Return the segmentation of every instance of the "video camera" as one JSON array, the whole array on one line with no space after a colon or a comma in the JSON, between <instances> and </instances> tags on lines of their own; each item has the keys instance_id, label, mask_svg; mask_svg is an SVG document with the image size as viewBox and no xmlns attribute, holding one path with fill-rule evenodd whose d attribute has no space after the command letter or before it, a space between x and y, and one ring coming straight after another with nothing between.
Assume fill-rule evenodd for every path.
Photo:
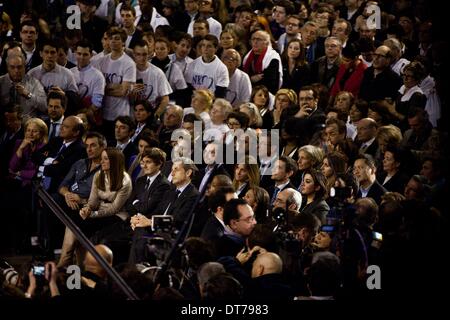
<instances>
[{"instance_id":1,"label":"video camera","mask_svg":"<svg viewBox=\"0 0 450 320\"><path fill-rule=\"evenodd\" d=\"M153 215L152 218L152 231L157 232L163 232L170 233L173 229L173 217L170 215Z\"/></svg>"}]
</instances>

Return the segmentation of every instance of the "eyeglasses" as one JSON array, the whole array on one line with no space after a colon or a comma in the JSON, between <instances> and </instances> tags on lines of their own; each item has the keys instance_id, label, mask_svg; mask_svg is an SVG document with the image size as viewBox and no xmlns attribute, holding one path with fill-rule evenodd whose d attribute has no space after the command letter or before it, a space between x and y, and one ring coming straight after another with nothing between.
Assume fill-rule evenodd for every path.
<instances>
[{"instance_id":1,"label":"eyeglasses","mask_svg":"<svg viewBox=\"0 0 450 320\"><path fill-rule=\"evenodd\" d=\"M265 39L261 38L251 38L251 41L262 42L260 41L265 41Z\"/></svg>"},{"instance_id":2,"label":"eyeglasses","mask_svg":"<svg viewBox=\"0 0 450 320\"><path fill-rule=\"evenodd\" d=\"M237 59L232 57L223 57L222 60L231 61L232 62L237 61Z\"/></svg>"},{"instance_id":3,"label":"eyeglasses","mask_svg":"<svg viewBox=\"0 0 450 320\"><path fill-rule=\"evenodd\" d=\"M286 26L291 27L298 27L300 26L296 23L287 23Z\"/></svg>"},{"instance_id":4,"label":"eyeglasses","mask_svg":"<svg viewBox=\"0 0 450 320\"><path fill-rule=\"evenodd\" d=\"M414 78L414 76L410 74L402 74L402 77L405 78L410 78L408 79Z\"/></svg>"}]
</instances>

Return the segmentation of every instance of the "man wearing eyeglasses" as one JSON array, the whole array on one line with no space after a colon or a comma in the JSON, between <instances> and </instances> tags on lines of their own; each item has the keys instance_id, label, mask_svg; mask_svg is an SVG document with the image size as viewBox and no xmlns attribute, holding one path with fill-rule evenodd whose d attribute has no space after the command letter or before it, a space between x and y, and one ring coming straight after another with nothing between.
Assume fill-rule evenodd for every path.
<instances>
[{"instance_id":1,"label":"man wearing eyeglasses","mask_svg":"<svg viewBox=\"0 0 450 320\"><path fill-rule=\"evenodd\" d=\"M253 211L246 201L238 198L239 199L232 199L227 202L224 207L223 217L223 221L225 225L224 235L215 242L216 255L218 258L224 256L230 256L235 257L246 245L246 240L253 230L257 222Z\"/></svg>"},{"instance_id":2,"label":"man wearing eyeglasses","mask_svg":"<svg viewBox=\"0 0 450 320\"><path fill-rule=\"evenodd\" d=\"M225 65L227 67L230 81L229 85L227 89L225 98L233 105L231 106L238 107L241 103L249 102L251 97L252 87L251 82L249 76L238 68L241 64L241 58L238 52L234 49L228 49L223 52L221 60Z\"/></svg>"},{"instance_id":3,"label":"man wearing eyeglasses","mask_svg":"<svg viewBox=\"0 0 450 320\"><path fill-rule=\"evenodd\" d=\"M297 15L291 15L287 18L286 25L286 32L282 34L279 38L277 42L278 50L279 53L282 54L285 48L291 40L296 39L297 39L301 40L300 29L303 23L302 24L302 19Z\"/></svg>"},{"instance_id":4,"label":"man wearing eyeglasses","mask_svg":"<svg viewBox=\"0 0 450 320\"><path fill-rule=\"evenodd\" d=\"M398 95L398 91L402 84L402 81L399 75L394 72L390 67L392 62L392 53L390 48L384 45L378 47L373 55L373 61L372 66L366 69L364 73L360 88L359 98L369 101L382 100L386 98L390 98L395 101Z\"/></svg>"},{"instance_id":5,"label":"man wearing eyeglasses","mask_svg":"<svg viewBox=\"0 0 450 320\"><path fill-rule=\"evenodd\" d=\"M287 17L295 12L295 10L291 2L286 0L278 1L274 7L273 14L273 19L270 23L270 28L273 36L277 41L281 35L286 31L286 27Z\"/></svg>"}]
</instances>

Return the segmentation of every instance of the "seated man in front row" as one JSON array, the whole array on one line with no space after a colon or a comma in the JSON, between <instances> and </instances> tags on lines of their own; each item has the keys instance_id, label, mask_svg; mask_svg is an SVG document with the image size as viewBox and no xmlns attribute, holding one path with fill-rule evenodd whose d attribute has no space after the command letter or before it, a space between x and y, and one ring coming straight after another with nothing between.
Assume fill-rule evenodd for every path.
<instances>
[{"instance_id":1,"label":"seated man in front row","mask_svg":"<svg viewBox=\"0 0 450 320\"><path fill-rule=\"evenodd\" d=\"M130 253L129 263L137 263L149 260L146 249L147 239L151 232L152 223L151 216L156 214L161 215L169 215L173 216L174 227L179 231L186 221L199 193L191 182L192 177L197 170L197 168L191 159L185 158L174 159L171 173L172 177L172 182L175 188L164 194L164 197L155 210L146 215L138 214L132 216L130 221L131 227L134 231L133 236L133 241Z\"/></svg>"}]
</instances>

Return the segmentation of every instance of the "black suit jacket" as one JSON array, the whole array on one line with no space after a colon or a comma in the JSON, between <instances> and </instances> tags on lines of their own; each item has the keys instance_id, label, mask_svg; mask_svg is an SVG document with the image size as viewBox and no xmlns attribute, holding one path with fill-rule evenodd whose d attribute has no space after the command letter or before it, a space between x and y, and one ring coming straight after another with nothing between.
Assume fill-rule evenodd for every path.
<instances>
[{"instance_id":1,"label":"black suit jacket","mask_svg":"<svg viewBox=\"0 0 450 320\"><path fill-rule=\"evenodd\" d=\"M123 153L125 157L125 163L127 166L126 170L127 169L128 171L128 165L130 162L131 157L137 154L138 154L138 150L136 146L130 141L123 151Z\"/></svg>"},{"instance_id":2,"label":"black suit jacket","mask_svg":"<svg viewBox=\"0 0 450 320\"><path fill-rule=\"evenodd\" d=\"M51 177L51 183L48 192L57 192L60 184L74 163L79 160L87 157L84 145L81 139L78 139L73 142L62 152L58 156L58 153L62 146L64 140L60 137L56 137L37 152L33 153L32 158L33 161L36 165L41 166L47 157L54 157L57 163L45 166L43 173L45 177Z\"/></svg>"},{"instance_id":3,"label":"black suit jacket","mask_svg":"<svg viewBox=\"0 0 450 320\"><path fill-rule=\"evenodd\" d=\"M222 237L224 233L224 227L217 218L214 215L209 217L209 218L205 224L201 233L201 238L202 238L207 241L214 241Z\"/></svg>"},{"instance_id":4,"label":"black suit jacket","mask_svg":"<svg viewBox=\"0 0 450 320\"><path fill-rule=\"evenodd\" d=\"M394 192L398 192L402 194L403 194L404 190L405 187L409 180L409 179L408 175L402 172L398 171L391 179L384 184L383 183L383 187L389 191ZM378 180L379 181L383 181L386 177L386 173L383 173Z\"/></svg>"},{"instance_id":5,"label":"black suit jacket","mask_svg":"<svg viewBox=\"0 0 450 320\"><path fill-rule=\"evenodd\" d=\"M28 64L26 64L26 72L27 72L33 68L39 66L43 61L40 55L39 49L38 49L36 45L36 48Z\"/></svg>"},{"instance_id":6,"label":"black suit jacket","mask_svg":"<svg viewBox=\"0 0 450 320\"><path fill-rule=\"evenodd\" d=\"M307 206L302 210L301 211L302 214L310 214L314 215L320 220L322 224L326 224L326 217L330 209L328 205L325 200L321 199L322 200L315 200Z\"/></svg>"},{"instance_id":7,"label":"black suit jacket","mask_svg":"<svg viewBox=\"0 0 450 320\"><path fill-rule=\"evenodd\" d=\"M215 175L225 175L230 176L228 172L223 164L216 164L213 169L212 172L208 178L206 182L206 185L210 184ZM198 190L199 189L204 176L205 176L206 172L206 167L203 167L199 172L192 182L195 186Z\"/></svg>"},{"instance_id":8,"label":"black suit jacket","mask_svg":"<svg viewBox=\"0 0 450 320\"><path fill-rule=\"evenodd\" d=\"M136 29L132 36L131 40L129 44L128 48L133 49L137 42L141 40L142 40L142 31L141 31L138 29Z\"/></svg>"},{"instance_id":9,"label":"black suit jacket","mask_svg":"<svg viewBox=\"0 0 450 320\"><path fill-rule=\"evenodd\" d=\"M272 198L275 190L275 184L272 184L267 190L269 194L270 200L270 202ZM292 184L291 180L288 184L279 191L280 192L288 188L292 188L295 189L297 188Z\"/></svg>"},{"instance_id":10,"label":"black suit jacket","mask_svg":"<svg viewBox=\"0 0 450 320\"><path fill-rule=\"evenodd\" d=\"M378 150L378 144L377 140L374 140L372 144L363 152L366 154L368 154L372 156L372 157L376 157L376 154ZM359 143L358 148L359 150L362 144L362 143Z\"/></svg>"},{"instance_id":11,"label":"black suit jacket","mask_svg":"<svg viewBox=\"0 0 450 320\"><path fill-rule=\"evenodd\" d=\"M341 59L337 58L330 69L328 69L327 64L327 57L323 56L318 59L313 63L311 67L311 71L312 81L320 83L327 86L330 90L335 80L338 71L341 63Z\"/></svg>"},{"instance_id":12,"label":"black suit jacket","mask_svg":"<svg viewBox=\"0 0 450 320\"><path fill-rule=\"evenodd\" d=\"M122 152L124 154L125 160L126 169L128 170L129 166L131 163L130 158L131 160L131 157L137 154L138 154L138 149L136 145L135 145L131 140ZM116 140L112 140L108 142L108 146L112 147L116 147L117 146L117 142Z\"/></svg>"},{"instance_id":13,"label":"black suit jacket","mask_svg":"<svg viewBox=\"0 0 450 320\"><path fill-rule=\"evenodd\" d=\"M243 198L247 192L250 188L250 184L248 182L246 185L238 195L238 198Z\"/></svg>"},{"instance_id":14,"label":"black suit jacket","mask_svg":"<svg viewBox=\"0 0 450 320\"><path fill-rule=\"evenodd\" d=\"M126 204L126 210L130 216L140 213L149 216L155 211L159 204L166 194L171 188L171 184L161 172L155 179L151 185L147 190L145 187L147 180L147 176L145 175L137 179L131 195L129 199Z\"/></svg>"},{"instance_id":15,"label":"black suit jacket","mask_svg":"<svg viewBox=\"0 0 450 320\"><path fill-rule=\"evenodd\" d=\"M380 204L381 202L381 196L387 192L387 191L376 179L375 181L370 188L368 193L367 196L368 197L373 198L377 204ZM361 198L362 196L360 189L357 194L357 198Z\"/></svg>"},{"instance_id":16,"label":"black suit jacket","mask_svg":"<svg viewBox=\"0 0 450 320\"><path fill-rule=\"evenodd\" d=\"M158 207L154 212L156 214L164 214L169 205L170 205L166 215L172 215L174 220L174 224L177 229L180 229L187 218L199 194L199 192L192 183L188 185L178 197L176 197L176 189L171 190L165 194L166 201L162 201Z\"/></svg>"}]
</instances>

